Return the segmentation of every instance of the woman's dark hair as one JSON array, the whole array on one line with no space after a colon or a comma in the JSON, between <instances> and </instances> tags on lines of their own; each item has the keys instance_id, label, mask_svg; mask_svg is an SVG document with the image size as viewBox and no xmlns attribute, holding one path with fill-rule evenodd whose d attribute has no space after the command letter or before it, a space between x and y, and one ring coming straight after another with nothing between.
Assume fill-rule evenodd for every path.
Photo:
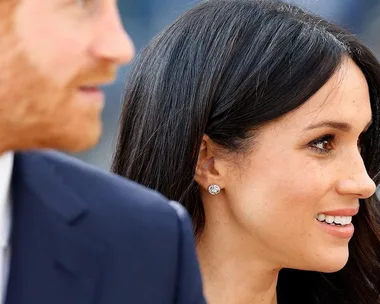
<instances>
[{"instance_id":1,"label":"woman's dark hair","mask_svg":"<svg viewBox=\"0 0 380 304\"><path fill-rule=\"evenodd\" d=\"M377 184L380 164L380 65L374 56L356 37L321 18L310 14L295 6L278 1L232 0L211 0L200 4L183 15L153 40L137 59L127 82L118 144L113 166L113 171L148 187L158 190L171 199L180 201L191 215L196 236L201 232L205 222L204 210L198 186L194 180L194 175L202 137L205 133L216 143L227 150L236 152L243 151L259 127L297 108L304 103L326 83L348 56L362 69L369 85L373 122L365 137L363 157L369 175ZM373 197L362 202L359 215L354 218L356 229L350 244L350 258L344 269L333 274L293 270L282 270L278 282L278 297L287 303L360 304L379 304L380 284L380 214L377 200Z\"/></svg>"}]
</instances>

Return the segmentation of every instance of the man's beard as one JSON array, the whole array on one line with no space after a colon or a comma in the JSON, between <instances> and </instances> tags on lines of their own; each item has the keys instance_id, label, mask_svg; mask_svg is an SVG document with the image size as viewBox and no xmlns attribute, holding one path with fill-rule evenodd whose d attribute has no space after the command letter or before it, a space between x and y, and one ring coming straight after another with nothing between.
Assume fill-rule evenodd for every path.
<instances>
[{"instance_id":1,"label":"man's beard","mask_svg":"<svg viewBox=\"0 0 380 304\"><path fill-rule=\"evenodd\" d=\"M5 19L0 19L0 50L1 54L0 61L0 142L8 143L11 136L18 141L9 142L10 147L4 148L0 146L0 151L6 149L20 150L38 148L54 148L72 151L82 150L92 146L97 142L100 131L100 111L85 111L79 107L75 101L79 87L86 84L108 82L115 76L115 66L107 61L98 62L90 67L83 67L67 84L57 85L54 80L46 77L31 63L19 40L14 33L10 18L12 12L9 4L9 12ZM0 4L0 17L4 17L4 4ZM55 71L50 71L53 79Z\"/></svg>"}]
</instances>

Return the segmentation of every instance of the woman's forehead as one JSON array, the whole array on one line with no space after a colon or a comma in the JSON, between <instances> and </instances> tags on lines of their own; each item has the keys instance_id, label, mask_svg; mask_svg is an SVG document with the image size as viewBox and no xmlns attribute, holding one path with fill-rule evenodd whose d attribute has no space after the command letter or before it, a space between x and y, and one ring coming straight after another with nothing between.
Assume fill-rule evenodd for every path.
<instances>
[{"instance_id":1,"label":"woman's forehead","mask_svg":"<svg viewBox=\"0 0 380 304\"><path fill-rule=\"evenodd\" d=\"M299 125L305 127L312 124L316 124L322 120L339 121L354 124L358 124L358 128L367 125L372 116L371 109L369 92L367 82L364 75L358 66L352 60L346 60L343 64L329 80L326 84L317 91L310 99L297 109L283 116L284 122L289 121L297 121Z\"/></svg>"}]
</instances>

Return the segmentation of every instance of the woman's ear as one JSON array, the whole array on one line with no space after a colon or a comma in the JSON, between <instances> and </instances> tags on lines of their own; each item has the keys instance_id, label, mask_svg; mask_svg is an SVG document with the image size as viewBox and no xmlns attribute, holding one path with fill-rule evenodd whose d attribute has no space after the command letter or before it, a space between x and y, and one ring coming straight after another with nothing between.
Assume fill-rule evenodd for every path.
<instances>
[{"instance_id":1,"label":"woman's ear","mask_svg":"<svg viewBox=\"0 0 380 304\"><path fill-rule=\"evenodd\" d=\"M227 170L225 162L220 156L221 152L215 143L206 135L203 135L202 141L199 152L195 173L194 180L198 183L200 187L207 191L209 186L214 184L218 185L223 190L225 183L225 177Z\"/></svg>"}]
</instances>

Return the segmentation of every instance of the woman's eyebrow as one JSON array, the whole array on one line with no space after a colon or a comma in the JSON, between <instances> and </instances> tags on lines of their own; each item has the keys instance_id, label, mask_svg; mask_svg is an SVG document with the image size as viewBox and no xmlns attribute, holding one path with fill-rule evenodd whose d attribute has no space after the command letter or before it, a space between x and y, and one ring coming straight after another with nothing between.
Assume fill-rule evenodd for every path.
<instances>
[{"instance_id":1,"label":"woman's eyebrow","mask_svg":"<svg viewBox=\"0 0 380 304\"><path fill-rule=\"evenodd\" d=\"M313 124L312 124L306 127L305 130L310 130L324 127L328 127L340 130L340 131L349 132L352 128L350 124L345 122L336 121L330 120L325 120L327 121L323 121Z\"/></svg>"},{"instance_id":2,"label":"woman's eyebrow","mask_svg":"<svg viewBox=\"0 0 380 304\"><path fill-rule=\"evenodd\" d=\"M310 130L324 127L328 127L332 128L337 129L344 132L349 132L352 128L352 127L349 123L345 122L329 120L325 120L327 121L323 121L313 124L312 124L306 127L305 130ZM366 125L363 131L364 132L368 130L372 123L372 120L370 120Z\"/></svg>"}]
</instances>

